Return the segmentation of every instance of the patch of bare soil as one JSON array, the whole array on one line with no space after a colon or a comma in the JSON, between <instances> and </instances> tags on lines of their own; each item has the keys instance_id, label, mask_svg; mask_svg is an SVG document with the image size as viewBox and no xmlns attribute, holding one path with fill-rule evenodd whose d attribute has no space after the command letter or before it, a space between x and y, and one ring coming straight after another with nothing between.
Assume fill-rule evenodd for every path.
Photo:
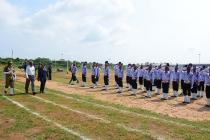
<instances>
[{"instance_id":1,"label":"patch of bare soil","mask_svg":"<svg viewBox=\"0 0 210 140\"><path fill-rule=\"evenodd\" d=\"M166 115L168 115L175 118L182 118L190 120L198 121L205 120L210 120L210 108L205 107L206 102L206 98L204 98L194 101L193 100L191 104L187 104L187 105L182 103L183 99L183 97L174 98L170 97L169 100L165 101L160 100L161 96L157 96L153 95L154 96L150 99L145 99L144 96L146 94L139 90L139 94L135 97L129 96L130 94L131 93L126 90L128 89L124 89L124 96L117 96L116 89L115 91L114 87L110 87L110 90L106 92L101 90L102 88L93 89L89 88L83 88L79 86L81 85L76 85L72 86L53 81L47 81L46 87L50 89L51 89L64 92L71 94L76 94L84 96L90 96L94 98L99 100L106 101L123 105L130 107L134 107L148 110L154 112ZM18 79L18 81L25 82L25 80L21 74L19 74ZM36 85L39 85L38 81L36 81ZM172 95L172 93L169 94Z\"/></svg>"}]
</instances>

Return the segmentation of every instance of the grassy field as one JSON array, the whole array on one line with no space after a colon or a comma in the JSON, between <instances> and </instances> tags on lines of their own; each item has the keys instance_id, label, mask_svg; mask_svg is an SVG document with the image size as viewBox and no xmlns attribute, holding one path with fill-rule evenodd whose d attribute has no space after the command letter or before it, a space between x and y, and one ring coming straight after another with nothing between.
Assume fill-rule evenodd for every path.
<instances>
[{"instance_id":1,"label":"grassy field","mask_svg":"<svg viewBox=\"0 0 210 140\"><path fill-rule=\"evenodd\" d=\"M104 140L108 139L115 140L148 140L152 139L197 140L206 140L210 139L210 121L201 121L197 122L174 118L137 108L131 108L124 106L98 100L85 96L78 95L77 93L73 94L47 89L45 94L38 94L34 96L24 93L24 84L20 82L16 82L15 96L0 96L0 139L18 139L41 139L63 140L89 139ZM52 79L60 82L67 83L69 79L64 73L56 73ZM112 80L111 84L115 84ZM2 82L2 75L0 79Z\"/></svg>"}]
</instances>

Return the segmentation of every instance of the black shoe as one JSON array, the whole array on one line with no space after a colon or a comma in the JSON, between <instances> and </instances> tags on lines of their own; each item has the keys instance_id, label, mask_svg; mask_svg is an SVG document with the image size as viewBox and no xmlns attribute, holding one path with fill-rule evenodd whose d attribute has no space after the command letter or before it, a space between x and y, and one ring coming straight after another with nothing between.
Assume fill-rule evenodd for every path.
<instances>
[{"instance_id":1,"label":"black shoe","mask_svg":"<svg viewBox=\"0 0 210 140\"><path fill-rule=\"evenodd\" d=\"M33 92L32 95L35 95L36 93L37 92Z\"/></svg>"},{"instance_id":2,"label":"black shoe","mask_svg":"<svg viewBox=\"0 0 210 140\"><path fill-rule=\"evenodd\" d=\"M206 107L210 107L210 105L205 105Z\"/></svg>"}]
</instances>

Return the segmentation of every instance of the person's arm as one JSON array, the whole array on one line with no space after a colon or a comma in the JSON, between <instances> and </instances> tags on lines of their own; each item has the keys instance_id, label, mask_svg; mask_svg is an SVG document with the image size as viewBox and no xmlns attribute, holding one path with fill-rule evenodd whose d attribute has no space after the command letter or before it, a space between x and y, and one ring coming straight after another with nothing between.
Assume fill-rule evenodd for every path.
<instances>
[{"instance_id":1,"label":"person's arm","mask_svg":"<svg viewBox=\"0 0 210 140\"><path fill-rule=\"evenodd\" d=\"M29 71L29 67L27 65L25 74L27 79L29 78L28 75Z\"/></svg>"}]
</instances>

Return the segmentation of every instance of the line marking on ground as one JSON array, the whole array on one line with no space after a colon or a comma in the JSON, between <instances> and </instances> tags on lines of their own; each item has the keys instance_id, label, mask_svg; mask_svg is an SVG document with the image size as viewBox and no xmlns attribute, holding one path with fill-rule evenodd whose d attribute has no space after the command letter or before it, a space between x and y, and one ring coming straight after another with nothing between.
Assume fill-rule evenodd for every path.
<instances>
[{"instance_id":1,"label":"line marking on ground","mask_svg":"<svg viewBox=\"0 0 210 140\"><path fill-rule=\"evenodd\" d=\"M69 133L82 139L83 140L90 140L92 139L88 138L87 137L80 134L79 133L72 130L54 121L49 119L45 116L44 116L37 112L35 112L30 109L26 107L20 103L16 101L11 99L11 98L8 97L3 95L4 98L11 102L15 105L23 109L39 118L40 118L45 121L49 123L51 123L58 127L59 128Z\"/></svg>"},{"instance_id":2,"label":"line marking on ground","mask_svg":"<svg viewBox=\"0 0 210 140\"><path fill-rule=\"evenodd\" d=\"M132 128L130 127L128 127L123 124L117 123L116 126L120 128L122 128L129 132L137 132L143 134L141 135L145 135L150 137L154 139L157 139L157 137L151 136L151 134L146 132L146 131L141 130ZM60 108L66 109L72 111L72 109L66 106L58 104L54 102L44 99L40 97L34 96L30 96L32 97L42 101L43 102L47 103L52 104L55 106L62 107ZM104 118L99 118L93 115L88 114L77 110L73 110L77 113L81 113L80 114L88 116L92 119L100 120L104 123L112 123L111 121L103 119ZM21 90L17 89L16 90L21 92Z\"/></svg>"},{"instance_id":3,"label":"line marking on ground","mask_svg":"<svg viewBox=\"0 0 210 140\"><path fill-rule=\"evenodd\" d=\"M117 111L123 113L130 114L136 116L142 117L145 118L149 118L155 120L161 121L161 122L174 124L178 126L182 126L198 129L202 131L210 132L210 129L206 128L204 128L188 124L175 122L175 121L166 120L159 118L151 116L138 113L129 111L127 110L119 109L115 107L104 105L100 104L87 101L82 99L78 99L73 97L67 96L66 95L70 95L70 94L63 92L61 93L67 94L65 95L64 95L57 93L53 92L49 92L47 93L52 94L69 99L76 100L76 101L90 104L94 106L103 108L113 110L113 111ZM60 92L59 90L58 92Z\"/></svg>"}]
</instances>

